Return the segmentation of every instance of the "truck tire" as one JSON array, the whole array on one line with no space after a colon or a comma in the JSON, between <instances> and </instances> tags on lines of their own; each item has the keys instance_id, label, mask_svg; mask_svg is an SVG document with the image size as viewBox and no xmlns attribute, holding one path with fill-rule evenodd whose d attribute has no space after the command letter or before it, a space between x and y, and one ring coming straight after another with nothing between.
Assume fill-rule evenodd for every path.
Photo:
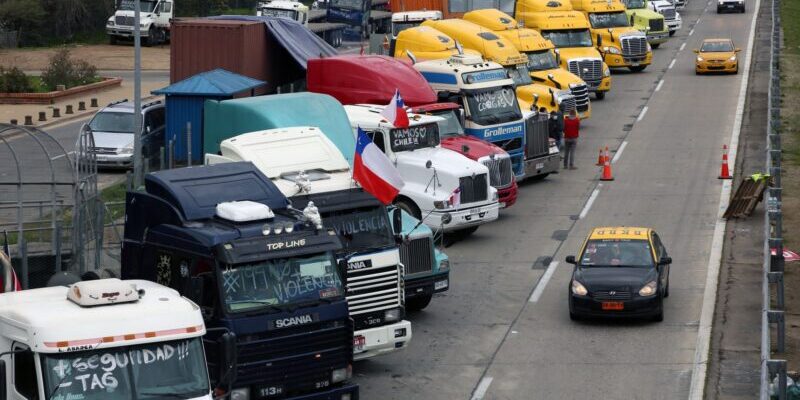
<instances>
[{"instance_id":1,"label":"truck tire","mask_svg":"<svg viewBox=\"0 0 800 400\"><path fill-rule=\"evenodd\" d=\"M116 45L117 43L117 39L115 35L110 35L109 38L109 44L112 45Z\"/></svg>"},{"instance_id":2,"label":"truck tire","mask_svg":"<svg viewBox=\"0 0 800 400\"><path fill-rule=\"evenodd\" d=\"M598 91L594 93L596 94L595 95L597 100L602 100L605 98L605 94L607 94L603 91Z\"/></svg>"},{"instance_id":3,"label":"truck tire","mask_svg":"<svg viewBox=\"0 0 800 400\"><path fill-rule=\"evenodd\" d=\"M152 46L155 38L155 31L153 27L150 27L148 31L148 36L146 37L142 37L141 40L141 45L147 47L148 47Z\"/></svg>"},{"instance_id":4,"label":"truck tire","mask_svg":"<svg viewBox=\"0 0 800 400\"><path fill-rule=\"evenodd\" d=\"M428 306L432 299L432 294L427 295L419 296L407 299L405 304L406 310L411 311L420 311Z\"/></svg>"},{"instance_id":5,"label":"truck tire","mask_svg":"<svg viewBox=\"0 0 800 400\"><path fill-rule=\"evenodd\" d=\"M669 35L670 37L674 36L677 31L669 31Z\"/></svg>"},{"instance_id":6,"label":"truck tire","mask_svg":"<svg viewBox=\"0 0 800 400\"><path fill-rule=\"evenodd\" d=\"M651 47L654 49L658 49L660 47L660 43L655 43L657 44L651 44Z\"/></svg>"},{"instance_id":7,"label":"truck tire","mask_svg":"<svg viewBox=\"0 0 800 400\"><path fill-rule=\"evenodd\" d=\"M400 199L395 202L396 206L409 214L420 221L422 218L421 212L419 208L408 199Z\"/></svg>"},{"instance_id":8,"label":"truck tire","mask_svg":"<svg viewBox=\"0 0 800 400\"><path fill-rule=\"evenodd\" d=\"M633 67L629 67L629 70L633 72L640 72L644 70L647 66L645 65L638 65L640 66Z\"/></svg>"}]
</instances>

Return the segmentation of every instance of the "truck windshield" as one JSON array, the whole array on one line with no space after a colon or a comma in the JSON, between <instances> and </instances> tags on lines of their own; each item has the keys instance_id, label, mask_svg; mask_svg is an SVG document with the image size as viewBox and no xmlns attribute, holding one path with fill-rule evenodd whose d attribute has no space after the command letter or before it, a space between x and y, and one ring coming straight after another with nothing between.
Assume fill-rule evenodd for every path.
<instances>
[{"instance_id":1,"label":"truck windshield","mask_svg":"<svg viewBox=\"0 0 800 400\"><path fill-rule=\"evenodd\" d=\"M279 307L293 304L311 302L338 297L344 293L341 280L333 254L331 251L327 252L287 258L271 259L253 263L230 265L222 272L223 286L223 296L227 309L231 312L251 311L259 308Z\"/></svg>"},{"instance_id":2,"label":"truck windshield","mask_svg":"<svg viewBox=\"0 0 800 400\"><path fill-rule=\"evenodd\" d=\"M89 128L94 132L134 133L135 128L135 121L132 114L128 113L114 112L98 112L89 123Z\"/></svg>"},{"instance_id":3,"label":"truck windshield","mask_svg":"<svg viewBox=\"0 0 800 400\"><path fill-rule=\"evenodd\" d=\"M363 2L360 0L331 0L330 4L333 7L351 9L357 10L361 10Z\"/></svg>"},{"instance_id":4,"label":"truck windshield","mask_svg":"<svg viewBox=\"0 0 800 400\"><path fill-rule=\"evenodd\" d=\"M542 31L542 36L552 41L555 46L559 48L563 47L567 48L572 47L592 47L593 45L591 35L588 29L577 29L573 30Z\"/></svg>"},{"instance_id":5,"label":"truck windshield","mask_svg":"<svg viewBox=\"0 0 800 400\"><path fill-rule=\"evenodd\" d=\"M356 251L391 247L396 245L386 209L382 207L365 207L353 209L337 211L323 214L323 221L330 227L336 230L342 241L347 251Z\"/></svg>"},{"instance_id":6,"label":"truck windshield","mask_svg":"<svg viewBox=\"0 0 800 400\"><path fill-rule=\"evenodd\" d=\"M629 21L625 12L621 11L620 12L602 13L593 13L589 14L589 20L592 28L597 29L607 28L624 27L629 27Z\"/></svg>"},{"instance_id":7,"label":"truck windshield","mask_svg":"<svg viewBox=\"0 0 800 400\"><path fill-rule=\"evenodd\" d=\"M456 111L451 109L452 110L442 110L430 113L445 120L438 122L439 128L439 134L440 138L455 137L465 134L461 125L459 117L456 113Z\"/></svg>"},{"instance_id":8,"label":"truck windshield","mask_svg":"<svg viewBox=\"0 0 800 400\"><path fill-rule=\"evenodd\" d=\"M537 71L553 69L559 68L555 55L549 50L543 50L545 51L534 52L530 52L526 53L528 60L528 69L531 71Z\"/></svg>"},{"instance_id":9,"label":"truck windshield","mask_svg":"<svg viewBox=\"0 0 800 400\"><path fill-rule=\"evenodd\" d=\"M193 338L164 342L52 354L41 354L45 394L53 394L45 398L53 400L79 399L84 400L117 400L195 398L209 395L210 391L206 364L201 338Z\"/></svg>"},{"instance_id":10,"label":"truck windshield","mask_svg":"<svg viewBox=\"0 0 800 400\"><path fill-rule=\"evenodd\" d=\"M434 123L411 126L407 128L398 128L390 130L390 144L393 151L396 152L411 151L424 148L433 147L439 144L439 138L438 125Z\"/></svg>"},{"instance_id":11,"label":"truck windshield","mask_svg":"<svg viewBox=\"0 0 800 400\"><path fill-rule=\"evenodd\" d=\"M392 33L393 37L397 37L399 33L407 29L415 27L420 25L422 21L412 21L408 22L392 22Z\"/></svg>"},{"instance_id":12,"label":"truck windshield","mask_svg":"<svg viewBox=\"0 0 800 400\"><path fill-rule=\"evenodd\" d=\"M623 1L628 9L634 9L645 8L645 0L623 0Z\"/></svg>"},{"instance_id":13,"label":"truck windshield","mask_svg":"<svg viewBox=\"0 0 800 400\"><path fill-rule=\"evenodd\" d=\"M260 10L262 16L283 17L288 19L297 20L297 11L293 10L288 10L272 8L262 8Z\"/></svg>"},{"instance_id":14,"label":"truck windshield","mask_svg":"<svg viewBox=\"0 0 800 400\"><path fill-rule=\"evenodd\" d=\"M532 79L529 74L525 64L519 64L518 65L506 67L510 78L513 80L516 86L523 86L528 85L533 83Z\"/></svg>"},{"instance_id":15,"label":"truck windshield","mask_svg":"<svg viewBox=\"0 0 800 400\"><path fill-rule=\"evenodd\" d=\"M154 12L157 1L140 0L140 12ZM120 0L119 3L118 10L129 11L135 11L135 4L134 0Z\"/></svg>"},{"instance_id":16,"label":"truck windshield","mask_svg":"<svg viewBox=\"0 0 800 400\"><path fill-rule=\"evenodd\" d=\"M498 124L518 120L522 118L514 89L508 85L504 87L492 88L484 90L471 91L467 94L466 99L470 114L469 116L472 121L483 126Z\"/></svg>"}]
</instances>

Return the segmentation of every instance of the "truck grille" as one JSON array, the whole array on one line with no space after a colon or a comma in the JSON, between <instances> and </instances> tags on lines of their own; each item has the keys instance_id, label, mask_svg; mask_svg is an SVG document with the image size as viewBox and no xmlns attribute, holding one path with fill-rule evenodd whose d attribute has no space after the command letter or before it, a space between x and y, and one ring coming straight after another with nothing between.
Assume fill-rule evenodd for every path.
<instances>
[{"instance_id":1,"label":"truck grille","mask_svg":"<svg viewBox=\"0 0 800 400\"><path fill-rule=\"evenodd\" d=\"M405 267L405 271L406 275L422 273L430 273L433 269L433 256L432 245L430 237L424 237L410 240L408 243L403 243L400 248L400 257L401 261Z\"/></svg>"},{"instance_id":2,"label":"truck grille","mask_svg":"<svg viewBox=\"0 0 800 400\"><path fill-rule=\"evenodd\" d=\"M571 110L575 110L576 108L576 101L574 97L575 96L569 96L569 97L562 99L560 105L560 110L565 113L563 114L568 114Z\"/></svg>"},{"instance_id":3,"label":"truck grille","mask_svg":"<svg viewBox=\"0 0 800 400\"><path fill-rule=\"evenodd\" d=\"M568 68L570 72L580 77L585 81L597 81L602 79L602 60L589 59L587 60L571 60L568 64Z\"/></svg>"},{"instance_id":4,"label":"truck grille","mask_svg":"<svg viewBox=\"0 0 800 400\"><path fill-rule=\"evenodd\" d=\"M397 265L385 267L376 267L347 272L347 298L350 315L357 315L371 312L399 307L401 303L400 294L400 274Z\"/></svg>"},{"instance_id":5,"label":"truck grille","mask_svg":"<svg viewBox=\"0 0 800 400\"><path fill-rule=\"evenodd\" d=\"M525 131L526 139L526 148L527 158L535 158L547 155L549 154L549 128L548 119L546 114L540 114L526 119L526 127Z\"/></svg>"},{"instance_id":6,"label":"truck grille","mask_svg":"<svg viewBox=\"0 0 800 400\"><path fill-rule=\"evenodd\" d=\"M460 197L460 203L469 203L483 201L487 200L488 196L488 191L487 178L486 174L481 174L469 177L462 177L459 179Z\"/></svg>"},{"instance_id":7,"label":"truck grille","mask_svg":"<svg viewBox=\"0 0 800 400\"><path fill-rule=\"evenodd\" d=\"M298 395L315 391L317 383L330 380L332 370L345 367L352 359L352 341L353 329L352 322L334 321L325 322L278 330L265 335L251 335L245 342L244 337L240 337L237 344L238 352L238 366L237 385L281 386L287 396ZM204 340L212 380L218 381L220 353L216 341Z\"/></svg>"},{"instance_id":8,"label":"truck grille","mask_svg":"<svg viewBox=\"0 0 800 400\"><path fill-rule=\"evenodd\" d=\"M134 17L130 16L116 16L115 19L115 23L116 25L129 26L133 26L134 24Z\"/></svg>"},{"instance_id":9,"label":"truck grille","mask_svg":"<svg viewBox=\"0 0 800 400\"><path fill-rule=\"evenodd\" d=\"M669 8L664 8L660 9L660 13L663 15L666 20L675 20L676 18L676 12L674 8L668 7Z\"/></svg>"},{"instance_id":10,"label":"truck grille","mask_svg":"<svg viewBox=\"0 0 800 400\"><path fill-rule=\"evenodd\" d=\"M511 159L508 157L502 156L504 157L487 158L482 161L482 164L486 166L489 170L490 182L491 186L498 188L504 188L511 185L513 173L511 163Z\"/></svg>"},{"instance_id":11,"label":"truck grille","mask_svg":"<svg viewBox=\"0 0 800 400\"><path fill-rule=\"evenodd\" d=\"M96 154L110 154L112 155L117 154L117 149L115 148L95 147L90 149L90 151Z\"/></svg>"},{"instance_id":12,"label":"truck grille","mask_svg":"<svg viewBox=\"0 0 800 400\"><path fill-rule=\"evenodd\" d=\"M650 19L649 22L650 31L653 32L660 32L664 31L664 20L662 19Z\"/></svg>"},{"instance_id":13,"label":"truck grille","mask_svg":"<svg viewBox=\"0 0 800 400\"><path fill-rule=\"evenodd\" d=\"M646 37L642 36L636 36L632 37L625 37L621 38L623 56L628 57L645 55L647 51L647 41Z\"/></svg>"},{"instance_id":14,"label":"truck grille","mask_svg":"<svg viewBox=\"0 0 800 400\"><path fill-rule=\"evenodd\" d=\"M576 104L576 108L578 112L583 112L588 111L589 107L589 92L588 87L584 84L580 84L571 88L571 92L574 98Z\"/></svg>"},{"instance_id":15,"label":"truck grille","mask_svg":"<svg viewBox=\"0 0 800 400\"><path fill-rule=\"evenodd\" d=\"M631 298L631 293L628 291L598 291L593 293L593 298L599 300L627 300Z\"/></svg>"}]
</instances>

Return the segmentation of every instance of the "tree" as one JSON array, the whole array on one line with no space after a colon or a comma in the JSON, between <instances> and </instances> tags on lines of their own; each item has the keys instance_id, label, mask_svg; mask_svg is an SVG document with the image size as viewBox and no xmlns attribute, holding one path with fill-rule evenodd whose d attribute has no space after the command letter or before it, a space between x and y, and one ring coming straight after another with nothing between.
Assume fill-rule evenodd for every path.
<instances>
[{"instance_id":1,"label":"tree","mask_svg":"<svg viewBox=\"0 0 800 400\"><path fill-rule=\"evenodd\" d=\"M39 0L7 0L0 3L0 26L17 31L19 42L26 43L26 38L33 42L37 42L40 37L38 30L43 24L46 13Z\"/></svg>"}]
</instances>

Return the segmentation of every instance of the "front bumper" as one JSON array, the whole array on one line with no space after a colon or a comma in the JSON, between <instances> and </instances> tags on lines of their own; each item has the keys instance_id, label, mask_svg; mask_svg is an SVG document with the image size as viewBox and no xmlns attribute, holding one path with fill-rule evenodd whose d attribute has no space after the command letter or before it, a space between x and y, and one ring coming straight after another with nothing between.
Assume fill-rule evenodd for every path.
<instances>
[{"instance_id":1,"label":"front bumper","mask_svg":"<svg viewBox=\"0 0 800 400\"><path fill-rule=\"evenodd\" d=\"M737 2L725 2L717 3L717 11L724 11L733 10L742 11L746 8L744 2L740 2L736 1Z\"/></svg>"},{"instance_id":2,"label":"front bumper","mask_svg":"<svg viewBox=\"0 0 800 400\"><path fill-rule=\"evenodd\" d=\"M312 393L305 395L293 397L286 400L342 400L343 396L349 395L351 400L359 400L359 387L357 384L347 383L344 385L321 392Z\"/></svg>"},{"instance_id":3,"label":"front bumper","mask_svg":"<svg viewBox=\"0 0 800 400\"><path fill-rule=\"evenodd\" d=\"M604 61L611 68L621 68L634 67L646 65L650 65L652 62L652 52L648 52L644 54L633 56L626 56L619 54L613 54L605 53Z\"/></svg>"},{"instance_id":4,"label":"front bumper","mask_svg":"<svg viewBox=\"0 0 800 400\"><path fill-rule=\"evenodd\" d=\"M713 63L706 61L700 62L696 62L696 72L700 73L719 72L736 72L738 69L738 60L736 61L725 61L721 63Z\"/></svg>"},{"instance_id":5,"label":"front bumper","mask_svg":"<svg viewBox=\"0 0 800 400\"><path fill-rule=\"evenodd\" d=\"M531 178L540 175L548 174L558 170L560 161L560 154L554 154L526 160L525 163L525 178Z\"/></svg>"},{"instance_id":6,"label":"front bumper","mask_svg":"<svg viewBox=\"0 0 800 400\"><path fill-rule=\"evenodd\" d=\"M128 168L132 167L133 163L133 154L96 154L95 157L98 167L113 168Z\"/></svg>"},{"instance_id":7,"label":"front bumper","mask_svg":"<svg viewBox=\"0 0 800 400\"><path fill-rule=\"evenodd\" d=\"M569 296L569 308L570 312L579 316L594 317L637 317L650 316L660 313L663 307L663 302L660 296L656 295L649 297L635 297L629 300L619 301L623 303L623 310L603 310L602 305L603 301L594 299L588 296L578 296L570 292Z\"/></svg>"},{"instance_id":8,"label":"front bumper","mask_svg":"<svg viewBox=\"0 0 800 400\"><path fill-rule=\"evenodd\" d=\"M669 34L668 30L663 32L649 32L646 34L647 40L650 44L659 44L667 42L669 38Z\"/></svg>"},{"instance_id":9,"label":"front bumper","mask_svg":"<svg viewBox=\"0 0 800 400\"><path fill-rule=\"evenodd\" d=\"M425 296L443 292L449 290L449 270L447 271L438 273L434 275L430 275L410 278L406 277L404 281L405 291L405 297L407 300L411 298Z\"/></svg>"},{"instance_id":10,"label":"front bumper","mask_svg":"<svg viewBox=\"0 0 800 400\"><path fill-rule=\"evenodd\" d=\"M353 359L357 361L369 358L394 351L405 347L412 337L411 324L408 320L403 320L394 324L356 331L354 333L354 338L361 336L364 338L364 345L359 350L355 346L354 340L354 354Z\"/></svg>"},{"instance_id":11,"label":"front bumper","mask_svg":"<svg viewBox=\"0 0 800 400\"><path fill-rule=\"evenodd\" d=\"M440 229L446 232L467 228L473 226L479 225L496 220L498 218L500 203L496 201L491 203L475 206L461 206L457 209L448 211L438 210L433 210L426 219L425 223L434 230ZM442 224L442 216L445 214L450 214L452 220L447 224Z\"/></svg>"},{"instance_id":12,"label":"front bumper","mask_svg":"<svg viewBox=\"0 0 800 400\"><path fill-rule=\"evenodd\" d=\"M113 36L129 38L133 38L135 33L133 27L119 26L106 26L106 31L108 35ZM149 37L149 30L145 28L140 28L140 37L145 38Z\"/></svg>"},{"instance_id":13,"label":"front bumper","mask_svg":"<svg viewBox=\"0 0 800 400\"><path fill-rule=\"evenodd\" d=\"M682 20L674 19L676 20L666 20L665 23L667 26L669 31L672 32L680 30L682 26Z\"/></svg>"},{"instance_id":14,"label":"front bumper","mask_svg":"<svg viewBox=\"0 0 800 400\"><path fill-rule=\"evenodd\" d=\"M511 185L505 188L497 189L498 191L499 201L501 208L507 208L511 206L516 202L518 194L518 186L515 180Z\"/></svg>"}]
</instances>

